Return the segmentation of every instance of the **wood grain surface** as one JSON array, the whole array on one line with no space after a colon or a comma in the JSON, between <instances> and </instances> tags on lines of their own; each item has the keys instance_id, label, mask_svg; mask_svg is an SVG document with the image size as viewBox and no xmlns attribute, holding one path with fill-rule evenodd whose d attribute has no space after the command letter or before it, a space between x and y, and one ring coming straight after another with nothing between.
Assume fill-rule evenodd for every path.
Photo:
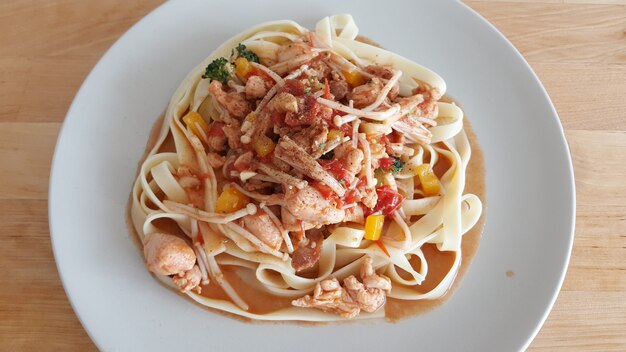
<instances>
[{"instance_id":1,"label":"wood grain surface","mask_svg":"<svg viewBox=\"0 0 626 352\"><path fill-rule=\"evenodd\" d=\"M574 162L577 192L577 227L571 262L561 293L548 319L529 349L535 351L581 350L588 351L626 351L626 0L491 0L466 2L504 33L527 59L546 87L558 111L567 135ZM47 213L48 178L52 153L61 124L77 89L100 57L129 27L163 1L159 0L128 1L122 0L87 1L81 0L1 0L0 5L0 164L4 166L0 178L0 266L4 272L0 277L0 350L67 350L84 351L96 349L72 310L61 285L51 250Z\"/></svg>"}]
</instances>

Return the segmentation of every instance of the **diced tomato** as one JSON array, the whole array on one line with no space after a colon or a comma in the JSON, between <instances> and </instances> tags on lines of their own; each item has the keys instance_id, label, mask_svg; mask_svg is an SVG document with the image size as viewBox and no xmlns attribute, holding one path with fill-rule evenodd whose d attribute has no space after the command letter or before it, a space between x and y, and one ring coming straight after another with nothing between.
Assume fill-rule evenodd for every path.
<instances>
[{"instance_id":1,"label":"diced tomato","mask_svg":"<svg viewBox=\"0 0 626 352\"><path fill-rule=\"evenodd\" d=\"M359 196L359 193L363 193L367 184L365 177L362 177L358 179L356 188L354 189L349 190L344 197L344 201L346 204L350 204L358 202L363 198Z\"/></svg>"},{"instance_id":2,"label":"diced tomato","mask_svg":"<svg viewBox=\"0 0 626 352\"><path fill-rule=\"evenodd\" d=\"M393 166L396 161L396 159L391 157L386 157L388 158L383 158L379 159L379 166L385 171L391 171L391 170Z\"/></svg>"},{"instance_id":3,"label":"diced tomato","mask_svg":"<svg viewBox=\"0 0 626 352\"><path fill-rule=\"evenodd\" d=\"M225 134L223 130L224 124L223 122L216 121L211 124L209 129L208 136L219 137L225 136Z\"/></svg>"},{"instance_id":4,"label":"diced tomato","mask_svg":"<svg viewBox=\"0 0 626 352\"><path fill-rule=\"evenodd\" d=\"M323 107L320 103L318 103L315 97L311 95L310 95L306 97L305 101L304 114L307 115L317 117L320 113Z\"/></svg>"},{"instance_id":5,"label":"diced tomato","mask_svg":"<svg viewBox=\"0 0 626 352\"><path fill-rule=\"evenodd\" d=\"M344 197L344 201L346 204L350 204L358 202L360 199L357 195L357 191L355 190L350 190Z\"/></svg>"},{"instance_id":6,"label":"diced tomato","mask_svg":"<svg viewBox=\"0 0 626 352\"><path fill-rule=\"evenodd\" d=\"M377 203L373 209L365 209L365 215L377 214L381 214L387 216L392 213L400 207L404 199L404 197L390 187L385 185L386 186L378 187L376 190L378 197Z\"/></svg>"},{"instance_id":7,"label":"diced tomato","mask_svg":"<svg viewBox=\"0 0 626 352\"><path fill-rule=\"evenodd\" d=\"M388 141L392 143L401 143L403 139L403 135L395 130L387 136L384 137L388 138Z\"/></svg>"},{"instance_id":8,"label":"diced tomato","mask_svg":"<svg viewBox=\"0 0 626 352\"><path fill-rule=\"evenodd\" d=\"M350 184L352 177L350 173L345 167L344 163L340 160L335 159L333 160L322 160L320 161L323 168L333 175L337 180L342 180L346 186L350 186Z\"/></svg>"},{"instance_id":9,"label":"diced tomato","mask_svg":"<svg viewBox=\"0 0 626 352\"><path fill-rule=\"evenodd\" d=\"M300 80L288 79L289 80L285 80L285 82L284 86L279 89L279 92L286 92L295 96L303 96L305 93L305 85Z\"/></svg>"},{"instance_id":10,"label":"diced tomato","mask_svg":"<svg viewBox=\"0 0 626 352\"><path fill-rule=\"evenodd\" d=\"M319 191L322 196L326 199L328 200L329 199L335 194L330 187L323 183L318 181L314 181L310 182L312 187Z\"/></svg>"}]
</instances>

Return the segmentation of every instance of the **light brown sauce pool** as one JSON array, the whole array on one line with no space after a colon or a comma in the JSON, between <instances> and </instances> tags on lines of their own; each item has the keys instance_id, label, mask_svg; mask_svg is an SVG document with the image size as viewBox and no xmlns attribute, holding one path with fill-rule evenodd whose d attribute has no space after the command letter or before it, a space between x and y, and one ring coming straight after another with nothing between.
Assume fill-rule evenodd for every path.
<instances>
[{"instance_id":1,"label":"light brown sauce pool","mask_svg":"<svg viewBox=\"0 0 626 352\"><path fill-rule=\"evenodd\" d=\"M472 156L467 167L466 182L464 193L472 193L478 196L483 203L483 212L477 224L463 236L462 245L462 260L454 282L447 292L443 297L432 300L407 301L392 298L388 298L385 307L385 317L388 321L393 322L431 310L437 307L450 298L459 285L477 251L485 220L485 211L486 207L484 157L470 123L466 117L464 121L464 129L468 137L472 150ZM226 279L250 306L249 312L256 314L266 314L280 309L290 307L292 298L276 297L255 284L254 272L251 269L223 266L222 270ZM430 291L440 282L451 267L455 258L455 254L450 252L439 252L433 244L426 244L422 248L429 265L428 275L421 286L415 287L416 292L423 293ZM161 115L152 127L146 150L139 164L139 168L156 142L165 116ZM230 300L221 288L212 282L202 288L202 296L214 299ZM130 219L131 196L127 208L127 223L137 245L142 253L142 245ZM173 140L170 132L158 152L170 152L175 151ZM250 322L260 322L216 309L210 308L193 302L206 309L240 320ZM451 164L443 157L435 171L440 177ZM164 222L160 224L155 222L155 226L161 227L165 230L171 230L172 225ZM445 96L440 101L453 102L452 98ZM297 322L309 325L316 325L321 323ZM413 265L418 269L419 263Z\"/></svg>"}]
</instances>

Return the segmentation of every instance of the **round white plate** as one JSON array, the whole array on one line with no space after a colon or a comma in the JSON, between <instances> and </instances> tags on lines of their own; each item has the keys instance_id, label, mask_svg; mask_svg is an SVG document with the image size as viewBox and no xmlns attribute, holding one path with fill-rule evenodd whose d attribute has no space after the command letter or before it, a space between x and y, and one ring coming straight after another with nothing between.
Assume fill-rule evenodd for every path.
<instances>
[{"instance_id":1,"label":"round white plate","mask_svg":"<svg viewBox=\"0 0 626 352\"><path fill-rule=\"evenodd\" d=\"M563 281L573 240L575 201L571 160L560 122L547 94L529 66L511 44L488 23L462 3L449 1L340 1L288 2L279 0L226 2L228 1L170 1L152 12L123 35L98 63L80 89L68 113L56 148L50 186L50 227L56 261L66 291L78 317L98 347L106 351L132 351L223 350L322 351L348 347L352 350L442 350L511 351L524 349L534 337L549 312ZM246 324L202 309L158 284L145 269L139 251L129 236L125 222L125 207L150 128L187 72L229 37L253 25L270 20L291 19L311 28L318 19L336 13L352 13L363 35L438 72L448 82L449 93L461 102L472 122L487 160L487 220L480 248L460 288L447 303L433 311L393 324L383 322L320 326ZM504 273L514 271L512 279Z\"/></svg>"}]
</instances>

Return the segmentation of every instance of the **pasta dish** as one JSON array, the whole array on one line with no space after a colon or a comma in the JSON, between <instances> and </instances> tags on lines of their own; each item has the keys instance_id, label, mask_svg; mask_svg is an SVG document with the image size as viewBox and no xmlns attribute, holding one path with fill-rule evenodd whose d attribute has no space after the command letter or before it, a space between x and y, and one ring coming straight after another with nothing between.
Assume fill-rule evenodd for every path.
<instances>
[{"instance_id":1,"label":"pasta dish","mask_svg":"<svg viewBox=\"0 0 626 352\"><path fill-rule=\"evenodd\" d=\"M140 166L130 201L130 219L142 246L147 268L162 282L182 292L201 305L251 319L270 320L327 321L383 317L388 299L400 301L432 300L445 296L461 266L463 235L475 226L482 214L482 203L476 194L464 193L471 146L464 128L464 112L455 102L445 102L446 83L437 73L361 38L350 14L322 18L311 32L292 21L279 21L262 24L231 38L188 74L176 90ZM425 290L423 285L438 265L426 251L448 254L451 260L438 280Z\"/></svg>"}]
</instances>

